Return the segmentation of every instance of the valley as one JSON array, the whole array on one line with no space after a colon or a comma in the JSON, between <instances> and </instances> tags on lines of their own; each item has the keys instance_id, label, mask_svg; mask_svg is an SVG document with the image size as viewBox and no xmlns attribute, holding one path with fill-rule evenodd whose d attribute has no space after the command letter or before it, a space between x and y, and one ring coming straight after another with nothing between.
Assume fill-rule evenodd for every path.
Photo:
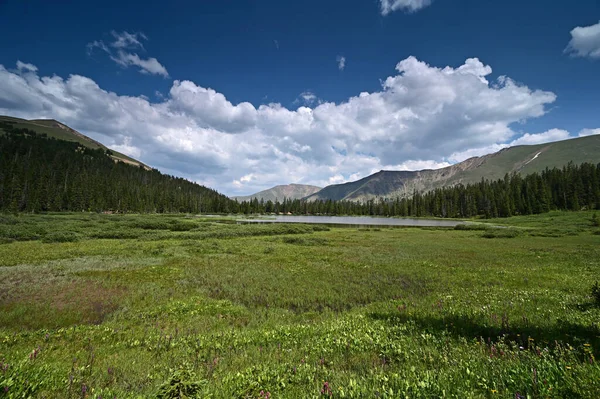
<instances>
[{"instance_id":1,"label":"valley","mask_svg":"<svg viewBox=\"0 0 600 399\"><path fill-rule=\"evenodd\" d=\"M0 215L0 385L3 397L107 398L174 397L174 392L186 392L189 397L237 398L294 397L515 397L594 397L600 395L600 369L598 362L600 307L595 306L590 291L600 272L600 232L594 212L553 212L541 215L485 220L471 227L443 228L337 228L306 224L236 225L234 217L194 217L183 215L107 215L83 213Z\"/></svg>"}]
</instances>

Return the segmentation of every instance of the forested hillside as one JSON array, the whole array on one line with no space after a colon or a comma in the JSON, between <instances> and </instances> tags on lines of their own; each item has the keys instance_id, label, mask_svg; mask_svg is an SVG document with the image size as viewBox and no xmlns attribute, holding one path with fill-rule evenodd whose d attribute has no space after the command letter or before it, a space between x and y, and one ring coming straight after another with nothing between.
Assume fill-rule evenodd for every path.
<instances>
[{"instance_id":1,"label":"forested hillside","mask_svg":"<svg viewBox=\"0 0 600 399\"><path fill-rule=\"evenodd\" d=\"M479 183L482 178L494 181L502 178L507 174L517 173L524 176L534 173L540 173L547 169L560 168L572 161L576 163L597 163L600 159L600 135L589 136L535 145L520 145L503 149L494 153L468 159L445 168L415 171L381 171L356 181L328 186L306 198L310 200L346 200L363 202L381 197L390 200L397 198L410 198L415 191L424 192L459 184L467 185Z\"/></svg>"},{"instance_id":2,"label":"forested hillside","mask_svg":"<svg viewBox=\"0 0 600 399\"><path fill-rule=\"evenodd\" d=\"M584 163L580 165L570 163L562 168L547 169L540 173L535 173L525 176L515 173L494 181L484 180L476 184L460 185L436 189L423 194L415 191L410 198L398 198L394 200L371 200L363 202L323 200L309 201L260 202L256 200L240 204L240 210L245 213L266 212L289 212L303 214L325 214L342 215L346 214L392 216L425 216L467 218L479 216L492 217L504 217L542 213L554 210L600 209L600 164Z\"/></svg>"},{"instance_id":3,"label":"forested hillside","mask_svg":"<svg viewBox=\"0 0 600 399\"><path fill-rule=\"evenodd\" d=\"M56 211L174 212L228 212L235 203L217 192L184 179L162 174L158 171L114 161L111 151L101 148L93 149L76 142L55 139L28 129L15 127L13 123L2 121L0 128L0 169L0 211L25 212Z\"/></svg>"}]
</instances>

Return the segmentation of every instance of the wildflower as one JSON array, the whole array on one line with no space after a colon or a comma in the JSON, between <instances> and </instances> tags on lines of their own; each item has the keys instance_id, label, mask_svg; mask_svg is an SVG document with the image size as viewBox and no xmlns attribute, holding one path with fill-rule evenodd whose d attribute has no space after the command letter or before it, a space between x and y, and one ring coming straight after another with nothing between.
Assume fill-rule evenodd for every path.
<instances>
[{"instance_id":1,"label":"wildflower","mask_svg":"<svg viewBox=\"0 0 600 399\"><path fill-rule=\"evenodd\" d=\"M592 345L588 343L585 343L584 346L589 347Z\"/></svg>"},{"instance_id":2,"label":"wildflower","mask_svg":"<svg viewBox=\"0 0 600 399\"><path fill-rule=\"evenodd\" d=\"M571 370L571 366L566 366L566 369Z\"/></svg>"},{"instance_id":3,"label":"wildflower","mask_svg":"<svg viewBox=\"0 0 600 399\"><path fill-rule=\"evenodd\" d=\"M325 381L322 389L321 390L321 394L323 395L332 396L332 391L330 387L328 382L326 381Z\"/></svg>"},{"instance_id":4,"label":"wildflower","mask_svg":"<svg viewBox=\"0 0 600 399\"><path fill-rule=\"evenodd\" d=\"M498 391L494 389L492 389L491 392L492 394L496 394Z\"/></svg>"}]
</instances>

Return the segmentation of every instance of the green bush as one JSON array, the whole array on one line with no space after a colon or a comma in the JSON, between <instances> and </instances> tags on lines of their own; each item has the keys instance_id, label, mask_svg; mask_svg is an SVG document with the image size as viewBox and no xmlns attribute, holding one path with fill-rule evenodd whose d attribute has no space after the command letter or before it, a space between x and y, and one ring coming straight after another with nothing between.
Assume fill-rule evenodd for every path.
<instances>
[{"instance_id":1,"label":"green bush","mask_svg":"<svg viewBox=\"0 0 600 399\"><path fill-rule=\"evenodd\" d=\"M0 238L11 240L21 241L25 241L38 240L44 236L46 232L43 228L34 225L24 224L17 225L0 225Z\"/></svg>"},{"instance_id":2,"label":"green bush","mask_svg":"<svg viewBox=\"0 0 600 399\"><path fill-rule=\"evenodd\" d=\"M139 238L144 232L139 232L128 230L110 230L108 231L101 231L93 233L90 235L92 238L105 239L132 239Z\"/></svg>"},{"instance_id":3,"label":"green bush","mask_svg":"<svg viewBox=\"0 0 600 399\"><path fill-rule=\"evenodd\" d=\"M169 230L174 231L189 231L194 229L198 227L199 226L195 223L191 222L176 222L169 226Z\"/></svg>"},{"instance_id":4,"label":"green bush","mask_svg":"<svg viewBox=\"0 0 600 399\"><path fill-rule=\"evenodd\" d=\"M490 229L485 231L481 236L481 237L486 238L513 238L517 237L521 235L520 231L519 231L515 229L509 229L507 228L503 229L497 228L499 229Z\"/></svg>"},{"instance_id":5,"label":"green bush","mask_svg":"<svg viewBox=\"0 0 600 399\"><path fill-rule=\"evenodd\" d=\"M42 242L47 243L55 243L74 242L78 241L82 237L78 234L73 232L67 231L57 232L47 234L42 240Z\"/></svg>"},{"instance_id":6,"label":"green bush","mask_svg":"<svg viewBox=\"0 0 600 399\"><path fill-rule=\"evenodd\" d=\"M327 245L327 240L323 238L319 237L312 237L292 236L289 237L284 237L282 240L283 242L288 244L303 245L309 246L322 245Z\"/></svg>"},{"instance_id":7,"label":"green bush","mask_svg":"<svg viewBox=\"0 0 600 399\"><path fill-rule=\"evenodd\" d=\"M454 227L454 230L467 231L479 231L486 230L490 227L489 226L482 224L459 224Z\"/></svg>"},{"instance_id":8,"label":"green bush","mask_svg":"<svg viewBox=\"0 0 600 399\"><path fill-rule=\"evenodd\" d=\"M181 368L174 372L170 379L161 386L157 395L158 399L185 399L201 398L203 387L206 383L204 380L200 381L197 380L194 372L184 368Z\"/></svg>"},{"instance_id":9,"label":"green bush","mask_svg":"<svg viewBox=\"0 0 600 399\"><path fill-rule=\"evenodd\" d=\"M133 227L135 227L148 230L169 230L171 226L170 225L167 221L163 220L142 220L140 221L136 221L133 223Z\"/></svg>"},{"instance_id":10,"label":"green bush","mask_svg":"<svg viewBox=\"0 0 600 399\"><path fill-rule=\"evenodd\" d=\"M0 215L0 225L4 224L5 225L14 225L19 223L18 219L15 217L11 215Z\"/></svg>"},{"instance_id":11,"label":"green bush","mask_svg":"<svg viewBox=\"0 0 600 399\"><path fill-rule=\"evenodd\" d=\"M600 286L597 280L596 282L592 287L591 294L594 301L596 305L600 306Z\"/></svg>"}]
</instances>

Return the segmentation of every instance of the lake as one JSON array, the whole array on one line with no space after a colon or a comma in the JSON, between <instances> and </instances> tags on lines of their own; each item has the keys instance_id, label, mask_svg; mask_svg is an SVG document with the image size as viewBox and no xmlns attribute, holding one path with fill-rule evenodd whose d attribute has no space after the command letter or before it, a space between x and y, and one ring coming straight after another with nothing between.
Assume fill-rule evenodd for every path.
<instances>
[{"instance_id":1,"label":"lake","mask_svg":"<svg viewBox=\"0 0 600 399\"><path fill-rule=\"evenodd\" d=\"M353 216L302 216L276 215L263 219L243 219L237 220L237 223L243 224L252 223L298 223L321 224L352 226L360 226L364 227L371 226L386 226L390 227L401 226L436 227L454 227L465 222L453 220L418 219L412 218L387 218L383 217Z\"/></svg>"}]
</instances>

